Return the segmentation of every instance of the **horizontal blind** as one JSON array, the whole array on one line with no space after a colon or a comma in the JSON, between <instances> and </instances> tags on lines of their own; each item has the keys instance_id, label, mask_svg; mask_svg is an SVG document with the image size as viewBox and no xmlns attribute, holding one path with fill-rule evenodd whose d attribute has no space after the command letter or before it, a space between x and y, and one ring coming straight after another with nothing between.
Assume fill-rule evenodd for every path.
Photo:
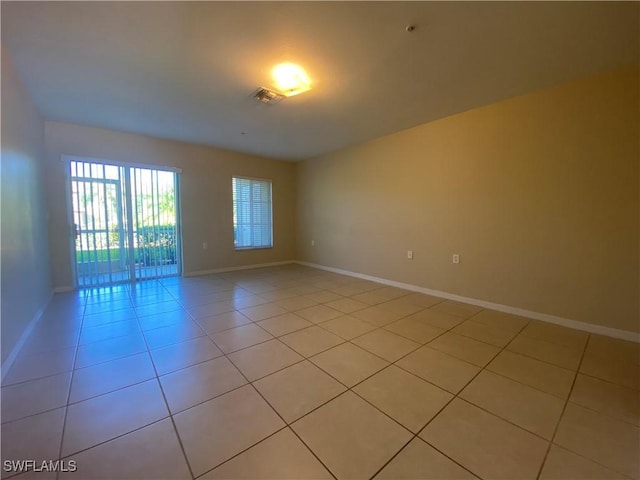
<instances>
[{"instance_id":1,"label":"horizontal blind","mask_svg":"<svg viewBox=\"0 0 640 480\"><path fill-rule=\"evenodd\" d=\"M234 236L235 247L239 249L244 248L263 248L272 246L272 214L271 181L267 180L233 177Z\"/></svg>"}]
</instances>

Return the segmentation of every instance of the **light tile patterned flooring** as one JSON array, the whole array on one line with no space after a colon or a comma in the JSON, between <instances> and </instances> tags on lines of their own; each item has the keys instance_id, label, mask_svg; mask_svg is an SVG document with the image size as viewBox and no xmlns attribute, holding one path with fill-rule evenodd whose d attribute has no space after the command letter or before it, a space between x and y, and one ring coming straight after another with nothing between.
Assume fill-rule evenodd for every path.
<instances>
[{"instance_id":1,"label":"light tile patterned flooring","mask_svg":"<svg viewBox=\"0 0 640 480\"><path fill-rule=\"evenodd\" d=\"M59 474L57 478L208 478L264 478L495 479L639 478L639 345L625 342L301 266L293 265L201 277L172 279L56 295L2 385L2 459L75 459L79 471ZM56 474L40 473L35 477L56 478ZM2 478L14 475L3 470Z\"/></svg>"}]
</instances>

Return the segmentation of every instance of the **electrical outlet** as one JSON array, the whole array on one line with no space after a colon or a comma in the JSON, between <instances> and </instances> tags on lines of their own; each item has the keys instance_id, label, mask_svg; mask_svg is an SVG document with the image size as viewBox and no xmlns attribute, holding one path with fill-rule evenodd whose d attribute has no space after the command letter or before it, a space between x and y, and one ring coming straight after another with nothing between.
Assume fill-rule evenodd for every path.
<instances>
[{"instance_id":1,"label":"electrical outlet","mask_svg":"<svg viewBox=\"0 0 640 480\"><path fill-rule=\"evenodd\" d=\"M459 264L460 262L460 258L459 254L453 254L452 261L455 264Z\"/></svg>"},{"instance_id":2,"label":"electrical outlet","mask_svg":"<svg viewBox=\"0 0 640 480\"><path fill-rule=\"evenodd\" d=\"M311 246L314 247L315 245L315 240L311 240Z\"/></svg>"},{"instance_id":3,"label":"electrical outlet","mask_svg":"<svg viewBox=\"0 0 640 480\"><path fill-rule=\"evenodd\" d=\"M408 252L407 250L407 258L409 259L413 259L413 251L409 250Z\"/></svg>"},{"instance_id":4,"label":"electrical outlet","mask_svg":"<svg viewBox=\"0 0 640 480\"><path fill-rule=\"evenodd\" d=\"M207 250L208 248L208 244L207 242L203 242L202 244L202 248L203 250Z\"/></svg>"}]
</instances>

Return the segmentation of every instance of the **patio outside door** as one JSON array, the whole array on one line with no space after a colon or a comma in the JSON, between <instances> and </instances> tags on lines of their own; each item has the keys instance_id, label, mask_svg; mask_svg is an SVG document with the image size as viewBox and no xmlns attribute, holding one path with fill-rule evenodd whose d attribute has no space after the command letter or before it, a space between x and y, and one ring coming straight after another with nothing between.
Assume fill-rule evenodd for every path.
<instances>
[{"instance_id":1,"label":"patio outside door","mask_svg":"<svg viewBox=\"0 0 640 480\"><path fill-rule=\"evenodd\" d=\"M70 160L71 203L74 234L72 239L74 252L73 259L76 282L79 287L100 286L149 278L158 278L180 274L180 243L177 201L178 175L174 172L129 166L104 164L88 161Z\"/></svg>"}]
</instances>

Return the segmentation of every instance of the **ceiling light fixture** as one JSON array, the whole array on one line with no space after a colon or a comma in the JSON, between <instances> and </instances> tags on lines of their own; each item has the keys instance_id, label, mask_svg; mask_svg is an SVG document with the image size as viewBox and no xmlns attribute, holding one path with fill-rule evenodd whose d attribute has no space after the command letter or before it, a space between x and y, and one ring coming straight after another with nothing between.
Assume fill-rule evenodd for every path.
<instances>
[{"instance_id":1,"label":"ceiling light fixture","mask_svg":"<svg viewBox=\"0 0 640 480\"><path fill-rule=\"evenodd\" d=\"M249 95L264 104L272 105L277 103L285 97L282 94L274 90L263 87L259 87Z\"/></svg>"},{"instance_id":2,"label":"ceiling light fixture","mask_svg":"<svg viewBox=\"0 0 640 480\"><path fill-rule=\"evenodd\" d=\"M303 68L293 63L283 63L275 66L272 70L272 76L279 91L286 97L294 96L307 91L311 89L311 83L309 78Z\"/></svg>"}]
</instances>

